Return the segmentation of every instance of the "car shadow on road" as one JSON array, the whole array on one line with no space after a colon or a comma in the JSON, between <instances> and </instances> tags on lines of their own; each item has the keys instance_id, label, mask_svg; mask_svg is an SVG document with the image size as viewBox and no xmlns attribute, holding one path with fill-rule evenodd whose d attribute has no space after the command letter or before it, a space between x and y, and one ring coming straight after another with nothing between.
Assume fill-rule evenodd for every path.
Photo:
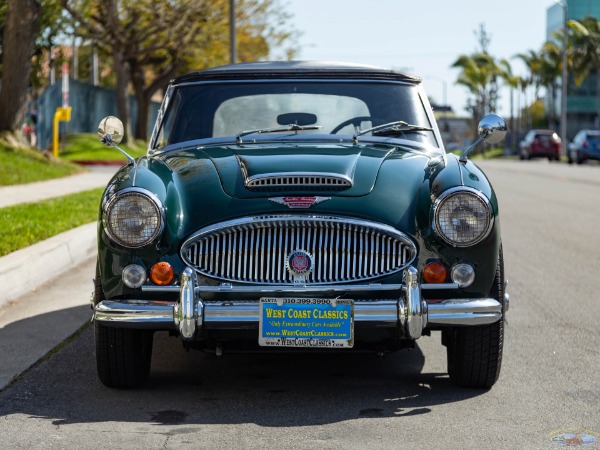
<instances>
[{"instance_id":1,"label":"car shadow on road","mask_svg":"<svg viewBox=\"0 0 600 450\"><path fill-rule=\"evenodd\" d=\"M186 352L179 341L162 332L156 334L151 377L141 388L130 390L108 389L98 381L96 374L92 326L88 328L75 339L51 357L37 364L19 380L0 394L0 417L16 413L51 420L54 425L115 421L153 424L157 426L255 423L267 427L317 425L364 418L400 417L427 414L437 405L459 402L484 394L485 390L460 389L451 384L446 374L423 372L425 357L420 348L390 354L383 358L368 354L234 354L219 358L196 351Z\"/></svg>"}]
</instances>

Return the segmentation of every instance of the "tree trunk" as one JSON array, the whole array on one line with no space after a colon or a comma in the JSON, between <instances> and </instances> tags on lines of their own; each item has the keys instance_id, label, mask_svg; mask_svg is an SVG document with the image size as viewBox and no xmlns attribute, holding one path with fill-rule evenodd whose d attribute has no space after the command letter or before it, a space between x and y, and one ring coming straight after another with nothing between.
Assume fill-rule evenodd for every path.
<instances>
[{"instance_id":1,"label":"tree trunk","mask_svg":"<svg viewBox=\"0 0 600 450\"><path fill-rule=\"evenodd\" d=\"M132 61L130 66L131 72L131 79L137 102L138 115L135 127L135 138L146 141L148 140L148 122L152 97L158 89L165 86L177 71L179 67L179 63L175 62L156 77L150 85L146 86L146 80L143 67Z\"/></svg>"},{"instance_id":2,"label":"tree trunk","mask_svg":"<svg viewBox=\"0 0 600 450\"><path fill-rule=\"evenodd\" d=\"M131 134L130 119L130 111L128 95L129 77L129 64L124 59L122 50L115 49L113 56L113 61L116 78L116 83L115 90L117 114L123 123L125 132L123 141L126 141Z\"/></svg>"},{"instance_id":3,"label":"tree trunk","mask_svg":"<svg viewBox=\"0 0 600 450\"><path fill-rule=\"evenodd\" d=\"M137 118L137 122L135 128L135 138L140 140L147 141L148 139L148 120L150 105L150 97L144 92L140 95L136 95L138 113Z\"/></svg>"},{"instance_id":4,"label":"tree trunk","mask_svg":"<svg viewBox=\"0 0 600 450\"><path fill-rule=\"evenodd\" d=\"M39 28L42 10L40 3L36 0L9 0L3 40L3 67L2 82L0 92L0 131L16 131L20 128L24 111L27 105L27 91L31 68L31 59L35 40Z\"/></svg>"}]
</instances>

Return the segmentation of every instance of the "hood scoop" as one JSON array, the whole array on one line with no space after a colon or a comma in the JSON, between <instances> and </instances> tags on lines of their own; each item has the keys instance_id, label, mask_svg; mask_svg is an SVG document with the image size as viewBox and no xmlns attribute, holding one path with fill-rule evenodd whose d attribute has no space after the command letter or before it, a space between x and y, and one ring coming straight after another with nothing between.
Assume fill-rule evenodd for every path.
<instances>
[{"instance_id":1,"label":"hood scoop","mask_svg":"<svg viewBox=\"0 0 600 450\"><path fill-rule=\"evenodd\" d=\"M263 191L278 190L294 190L292 191L320 189L321 190L344 190L352 187L352 181L349 177L339 174L328 174L308 172L290 172L286 173L275 173L258 175L246 177L245 182L246 189Z\"/></svg>"}]
</instances>

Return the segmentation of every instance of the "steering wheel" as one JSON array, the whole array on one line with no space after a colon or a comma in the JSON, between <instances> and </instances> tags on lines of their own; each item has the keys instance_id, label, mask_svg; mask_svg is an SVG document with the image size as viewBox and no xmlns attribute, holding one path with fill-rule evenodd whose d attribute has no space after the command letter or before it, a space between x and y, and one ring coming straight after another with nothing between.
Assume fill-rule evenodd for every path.
<instances>
[{"instance_id":1,"label":"steering wheel","mask_svg":"<svg viewBox=\"0 0 600 450\"><path fill-rule=\"evenodd\" d=\"M348 125L353 124L351 125L358 126L361 122L369 120L373 122L373 118L370 116L358 116L346 120L342 122L335 127L331 130L330 134L335 134Z\"/></svg>"}]
</instances>

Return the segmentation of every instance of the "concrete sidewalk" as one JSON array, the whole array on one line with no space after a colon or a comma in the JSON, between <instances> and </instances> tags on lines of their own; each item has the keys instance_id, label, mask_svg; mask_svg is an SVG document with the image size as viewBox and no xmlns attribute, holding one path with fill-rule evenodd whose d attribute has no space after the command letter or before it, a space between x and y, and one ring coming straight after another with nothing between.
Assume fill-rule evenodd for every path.
<instances>
[{"instance_id":1,"label":"concrete sidewalk","mask_svg":"<svg viewBox=\"0 0 600 450\"><path fill-rule=\"evenodd\" d=\"M96 224L92 223L68 231L0 258L0 306L16 299L50 280L62 272L79 263L92 257L96 251ZM0 208L17 204L38 201L105 186L118 168L117 167L95 167L85 173L47 181L11 186L0 187Z\"/></svg>"},{"instance_id":2,"label":"concrete sidewalk","mask_svg":"<svg viewBox=\"0 0 600 450\"><path fill-rule=\"evenodd\" d=\"M0 208L11 206L18 204L33 202L66 195L99 187L104 187L118 168L110 167L96 167L87 172L62 178L39 182L25 184L0 187Z\"/></svg>"},{"instance_id":3,"label":"concrete sidewalk","mask_svg":"<svg viewBox=\"0 0 600 450\"><path fill-rule=\"evenodd\" d=\"M94 222L68 231L0 258L0 348L0 390L6 386L13 378L23 372L76 331L91 317L89 303L97 251L96 236L96 223ZM59 179L21 185L0 187L0 208L18 204L38 201L105 186L118 168L107 166L93 168L88 172Z\"/></svg>"}]
</instances>

